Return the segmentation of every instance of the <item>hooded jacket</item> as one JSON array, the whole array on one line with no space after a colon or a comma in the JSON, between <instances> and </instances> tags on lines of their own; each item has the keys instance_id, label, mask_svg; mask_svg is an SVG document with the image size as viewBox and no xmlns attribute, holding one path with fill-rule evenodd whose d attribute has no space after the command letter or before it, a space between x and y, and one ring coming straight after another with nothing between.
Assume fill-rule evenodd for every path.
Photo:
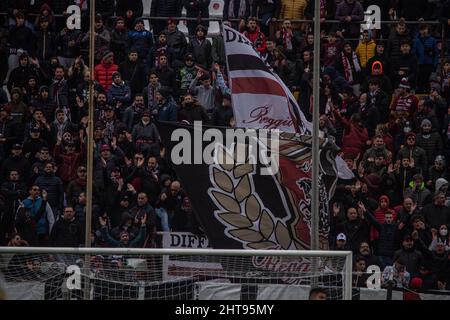
<instances>
[{"instance_id":1,"label":"hooded jacket","mask_svg":"<svg viewBox=\"0 0 450 320\"><path fill-rule=\"evenodd\" d=\"M104 62L103 58L101 62L101 63L94 67L95 75L95 80L99 82L99 84L106 90L104 91L108 91L112 84L113 80L112 76L114 72L118 71L118 66L115 64L108 65Z\"/></svg>"},{"instance_id":2,"label":"hooded jacket","mask_svg":"<svg viewBox=\"0 0 450 320\"><path fill-rule=\"evenodd\" d=\"M334 112L337 121L341 122L345 130L342 142L342 151L346 154L355 154L353 155L363 154L366 148L366 143L369 138L368 132L366 128L358 124L348 120L342 116L339 112Z\"/></svg>"},{"instance_id":3,"label":"hooded jacket","mask_svg":"<svg viewBox=\"0 0 450 320\"><path fill-rule=\"evenodd\" d=\"M429 35L425 37L421 37L420 35L415 38L413 43L412 52L417 56L419 65L432 65L436 67L439 61L439 52L437 46L437 42L435 38Z\"/></svg>"},{"instance_id":4,"label":"hooded jacket","mask_svg":"<svg viewBox=\"0 0 450 320\"><path fill-rule=\"evenodd\" d=\"M128 43L127 47L129 50L133 49L137 51L140 59L147 59L151 48L153 45L153 37L152 33L144 29L141 32L134 29L128 32ZM143 22L143 18L139 18L135 20L134 26L139 22Z\"/></svg>"},{"instance_id":5,"label":"hooded jacket","mask_svg":"<svg viewBox=\"0 0 450 320\"><path fill-rule=\"evenodd\" d=\"M157 104L156 111L157 111L156 118L159 121L169 121L176 122L178 119L178 109L173 98L169 97L168 97L162 105Z\"/></svg>"},{"instance_id":6,"label":"hooded jacket","mask_svg":"<svg viewBox=\"0 0 450 320\"><path fill-rule=\"evenodd\" d=\"M59 175L63 182L67 183L71 181L76 178L76 173L77 169L81 162L84 157L84 152L85 148L83 144L80 146L81 152L76 152L70 153L63 152L61 144L56 144L54 148L54 152L55 158L61 161L59 168Z\"/></svg>"}]
</instances>

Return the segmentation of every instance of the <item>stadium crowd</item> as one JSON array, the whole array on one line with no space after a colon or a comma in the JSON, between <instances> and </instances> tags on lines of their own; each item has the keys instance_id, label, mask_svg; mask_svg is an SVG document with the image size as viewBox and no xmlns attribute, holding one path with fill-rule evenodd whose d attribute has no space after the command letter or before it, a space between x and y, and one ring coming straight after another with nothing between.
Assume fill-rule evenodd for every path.
<instances>
[{"instance_id":1,"label":"stadium crowd","mask_svg":"<svg viewBox=\"0 0 450 320\"><path fill-rule=\"evenodd\" d=\"M86 204L86 138L89 68L94 68L95 109L94 148L93 246L157 247L156 231L201 231L189 202L172 168L154 122L158 120L193 123L196 119L217 126L234 126L227 76L223 39L219 34L208 39L209 0L175 1L152 0L151 16L168 18L151 21L151 31L144 28L142 0L97 0L95 27L95 66L88 66L89 27L87 13L89 0L14 0L0 3L0 80L7 89L0 89L0 245L21 246L81 246L84 242L84 219ZM320 125L325 135L336 142L353 178L339 178L336 191L330 205L330 249L351 250L355 253L355 286L365 286L367 266L376 265L382 267L384 282L394 281L397 287L450 290L449 234L450 220L449 165L450 161L450 1L408 0L389 1L321 0L321 68ZM311 24L295 21L313 18L314 6L306 0L225 0L222 20L243 32L273 69L295 94L306 117L311 120L314 41ZM383 22L381 30L359 32L365 10L372 4L380 6ZM65 24L66 10L70 4L80 5L82 15L82 30L68 30ZM182 7L186 8L186 16L198 18L187 22L188 36L177 29ZM441 24L427 24L422 21L437 21ZM340 20L332 25L324 20Z\"/></svg>"}]
</instances>

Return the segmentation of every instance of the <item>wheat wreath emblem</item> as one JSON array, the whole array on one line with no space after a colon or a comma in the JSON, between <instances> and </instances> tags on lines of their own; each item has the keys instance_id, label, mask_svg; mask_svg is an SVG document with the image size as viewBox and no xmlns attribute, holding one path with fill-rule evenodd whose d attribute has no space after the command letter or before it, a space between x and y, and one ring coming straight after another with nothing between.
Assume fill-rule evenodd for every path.
<instances>
[{"instance_id":1,"label":"wheat wreath emblem","mask_svg":"<svg viewBox=\"0 0 450 320\"><path fill-rule=\"evenodd\" d=\"M215 217L226 227L225 234L234 239L241 242L246 249L290 249L295 248L285 222L273 215L269 209L265 207L262 201L256 191L253 180L253 176L256 172L256 166L248 163L236 163L236 156L239 151L234 152L235 158L231 157L229 152L224 147L219 145L215 150L216 163L210 166L210 179L213 186L207 191L217 208L214 212Z\"/></svg>"}]
</instances>

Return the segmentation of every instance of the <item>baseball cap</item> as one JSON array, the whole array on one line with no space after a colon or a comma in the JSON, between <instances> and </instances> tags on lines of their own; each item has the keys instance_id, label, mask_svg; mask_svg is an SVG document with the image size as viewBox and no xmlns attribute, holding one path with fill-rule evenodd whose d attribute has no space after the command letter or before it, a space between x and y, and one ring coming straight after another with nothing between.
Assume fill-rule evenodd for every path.
<instances>
[{"instance_id":1,"label":"baseball cap","mask_svg":"<svg viewBox=\"0 0 450 320\"><path fill-rule=\"evenodd\" d=\"M19 150L20 149L21 150L22 149L22 145L20 144L14 144L12 148L12 150Z\"/></svg>"},{"instance_id":2,"label":"baseball cap","mask_svg":"<svg viewBox=\"0 0 450 320\"><path fill-rule=\"evenodd\" d=\"M347 239L346 240L346 235L344 233L340 233L339 235L338 233L336 240L339 241L346 241Z\"/></svg>"}]
</instances>

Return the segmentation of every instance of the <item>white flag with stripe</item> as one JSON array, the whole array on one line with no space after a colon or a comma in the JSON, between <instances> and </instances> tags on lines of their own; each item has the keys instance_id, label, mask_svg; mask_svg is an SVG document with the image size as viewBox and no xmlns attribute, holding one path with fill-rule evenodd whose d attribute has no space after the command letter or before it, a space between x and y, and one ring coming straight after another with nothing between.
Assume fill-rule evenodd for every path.
<instances>
[{"instance_id":1,"label":"white flag with stripe","mask_svg":"<svg viewBox=\"0 0 450 320\"><path fill-rule=\"evenodd\" d=\"M251 41L237 31L223 24L223 31L225 50L228 66L229 80L232 96L232 103L237 127L243 127L259 129L279 129L280 131L304 134L312 134L312 125L305 117L291 92L278 76L265 63L258 52L253 47Z\"/></svg>"}]
</instances>

